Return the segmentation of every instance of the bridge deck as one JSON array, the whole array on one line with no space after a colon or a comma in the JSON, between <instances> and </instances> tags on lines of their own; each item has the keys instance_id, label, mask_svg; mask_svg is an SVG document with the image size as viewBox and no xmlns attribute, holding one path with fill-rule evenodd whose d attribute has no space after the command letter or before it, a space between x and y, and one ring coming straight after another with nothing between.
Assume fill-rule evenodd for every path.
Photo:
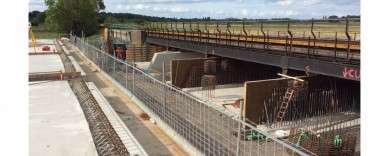
<instances>
[{"instance_id":1,"label":"bridge deck","mask_svg":"<svg viewBox=\"0 0 390 156\"><path fill-rule=\"evenodd\" d=\"M314 47L303 47L280 45L269 43L263 44L235 41L198 38L176 35L162 35L149 33L146 42L171 47L208 54L231 58L280 67L284 69L291 69L305 71L309 73L315 73L359 81L360 81L360 51L350 51L350 52L337 49L335 51L324 48Z\"/></svg>"},{"instance_id":2,"label":"bridge deck","mask_svg":"<svg viewBox=\"0 0 390 156\"><path fill-rule=\"evenodd\" d=\"M209 33L187 32L161 31L150 31L150 33L159 36L165 35L166 36L188 37L209 39L213 40L218 39L216 40L238 41L243 42L264 43L278 44L279 45L292 44L292 46L305 46L303 47L311 46L315 46L321 48L344 49L344 50L348 49L348 40L338 40L326 39L316 38L315 43L314 42L314 38L304 37L306 38L300 37L296 37L292 38L286 37L268 36L240 35L236 34L218 33ZM349 46L350 50L360 51L360 41L350 41Z\"/></svg>"}]
</instances>

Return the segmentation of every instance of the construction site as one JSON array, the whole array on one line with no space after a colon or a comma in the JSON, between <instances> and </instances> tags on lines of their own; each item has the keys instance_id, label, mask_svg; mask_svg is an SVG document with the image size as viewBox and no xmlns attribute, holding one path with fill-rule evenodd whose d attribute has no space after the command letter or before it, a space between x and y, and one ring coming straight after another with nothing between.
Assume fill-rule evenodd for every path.
<instances>
[{"instance_id":1,"label":"construction site","mask_svg":"<svg viewBox=\"0 0 390 156\"><path fill-rule=\"evenodd\" d=\"M245 21L232 24L220 22L189 23L167 22L162 23L152 22L143 27L136 27L118 24L105 27L103 36L97 40L90 40L83 36L77 36L72 33L49 39L36 39L30 28L29 59L29 134L30 154L39 155L54 155L58 152L65 152L70 155L246 155L360 155L360 37L349 32L350 19L346 18L343 34L326 35L313 31L317 21L309 20L311 32L294 32L291 28L297 21L286 21L285 32L268 32L260 22L257 31L249 32Z\"/></svg>"}]
</instances>

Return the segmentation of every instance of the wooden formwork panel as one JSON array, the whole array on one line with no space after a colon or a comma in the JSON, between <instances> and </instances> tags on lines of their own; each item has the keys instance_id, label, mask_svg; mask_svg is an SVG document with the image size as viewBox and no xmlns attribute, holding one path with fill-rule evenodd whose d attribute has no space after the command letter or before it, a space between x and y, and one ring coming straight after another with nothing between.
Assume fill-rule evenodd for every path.
<instances>
[{"instance_id":1,"label":"wooden formwork panel","mask_svg":"<svg viewBox=\"0 0 390 156\"><path fill-rule=\"evenodd\" d=\"M343 105L350 104L354 100L359 101L351 95L360 91L353 90L353 86L359 82L353 82L346 80L335 78L319 75L315 76L309 77L299 77L308 82L307 94L314 94L318 97L312 97L310 101L307 101L306 105L313 105L323 103L329 104L325 107L341 107L341 102ZM285 90L281 90L282 94L275 94L279 92L274 89L282 89L283 87L287 87L287 82L292 79L271 79L255 81L251 81L245 82L244 87L244 100L243 117L255 123L259 123L259 118L262 114L262 110L264 110L264 103L272 103L281 99L285 92ZM329 93L321 95L316 93L329 91L337 89L339 93L336 94L343 94L343 96L335 95ZM325 98L333 97L334 96L338 96L334 98L335 102L335 106L328 106L331 102L322 100ZM324 109L322 105L318 108L310 108L312 109L307 115L311 116L320 109ZM346 92L351 92L347 96ZM272 114L270 111L268 114Z\"/></svg>"},{"instance_id":2,"label":"wooden formwork panel","mask_svg":"<svg viewBox=\"0 0 390 156\"><path fill-rule=\"evenodd\" d=\"M79 72L45 72L41 73L30 73L29 76L29 81L34 81L51 80L64 80L70 78L76 78L81 77L81 73Z\"/></svg>"},{"instance_id":3,"label":"wooden formwork panel","mask_svg":"<svg viewBox=\"0 0 390 156\"><path fill-rule=\"evenodd\" d=\"M187 76L190 71L191 67L198 64L203 64L204 61L212 59L210 58L199 58L197 59L183 59L173 60L172 59L170 68L171 74L171 81L172 85L182 88L186 87L185 86L185 83Z\"/></svg>"},{"instance_id":4,"label":"wooden formwork panel","mask_svg":"<svg viewBox=\"0 0 390 156\"><path fill-rule=\"evenodd\" d=\"M150 47L143 45L144 46L132 45L130 46L128 46L126 52L126 60L129 62L133 62L134 60L134 55L135 57L135 61L138 62L150 61L155 53L160 52L164 50L164 47L160 46L148 46Z\"/></svg>"}]
</instances>

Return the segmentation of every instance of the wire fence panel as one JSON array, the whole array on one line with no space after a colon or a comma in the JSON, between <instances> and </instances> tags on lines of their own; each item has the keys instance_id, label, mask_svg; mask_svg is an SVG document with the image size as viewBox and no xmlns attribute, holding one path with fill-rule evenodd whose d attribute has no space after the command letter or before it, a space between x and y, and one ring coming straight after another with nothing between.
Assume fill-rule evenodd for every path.
<instances>
[{"instance_id":1,"label":"wire fence panel","mask_svg":"<svg viewBox=\"0 0 390 156\"><path fill-rule=\"evenodd\" d=\"M204 155L220 155L227 156L240 155L244 156L259 155L308 155L283 141L271 136L267 133L260 131L248 123L241 120L233 113L224 111L189 94L173 86L168 85L126 62L125 62L86 43L79 38L71 35L70 39L75 46L88 58L114 79L118 83L129 91L156 115L177 134L184 138L187 143L191 145ZM255 139L255 135L262 137Z\"/></svg>"}]
</instances>

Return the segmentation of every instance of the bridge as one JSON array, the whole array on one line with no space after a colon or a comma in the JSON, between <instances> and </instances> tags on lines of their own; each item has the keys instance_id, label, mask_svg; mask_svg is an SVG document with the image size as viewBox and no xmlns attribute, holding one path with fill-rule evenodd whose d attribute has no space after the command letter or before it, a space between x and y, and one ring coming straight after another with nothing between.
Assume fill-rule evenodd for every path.
<instances>
[{"instance_id":1,"label":"bridge","mask_svg":"<svg viewBox=\"0 0 390 156\"><path fill-rule=\"evenodd\" d=\"M289 69L304 71L308 73L312 73L330 76L357 81L360 81L360 41L352 40L348 30L348 19L346 25L345 34L348 38L344 39L337 38L337 32L335 38L319 38L313 32L313 23L311 34L307 36L294 36L290 29L290 23L288 21L287 36L279 36L266 35L261 24L261 35L249 34L245 28L245 22L243 23L242 34L232 34L228 28L226 32L222 32L217 23L217 31L212 32L206 27L202 30L199 29L199 23L197 28L193 29L191 26L186 29L183 22L183 26L180 31L177 26L168 28L167 23L165 28L161 25L160 27L150 26L145 28L146 34L146 42L154 44L207 54L253 62L263 64L280 67L285 72Z\"/></svg>"}]
</instances>

